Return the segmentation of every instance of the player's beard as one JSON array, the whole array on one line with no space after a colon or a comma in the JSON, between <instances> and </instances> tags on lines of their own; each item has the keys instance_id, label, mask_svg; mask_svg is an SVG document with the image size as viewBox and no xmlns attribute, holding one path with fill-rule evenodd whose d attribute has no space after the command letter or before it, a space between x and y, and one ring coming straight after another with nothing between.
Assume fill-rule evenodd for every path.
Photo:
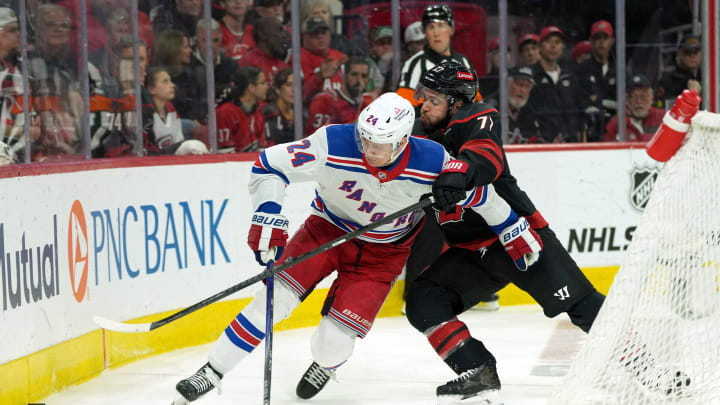
<instances>
[{"instance_id":1,"label":"player's beard","mask_svg":"<svg viewBox=\"0 0 720 405\"><path fill-rule=\"evenodd\" d=\"M450 120L449 116L446 116L445 118L433 123L421 112L421 122L426 134L429 135L439 130L445 129Z\"/></svg>"}]
</instances>

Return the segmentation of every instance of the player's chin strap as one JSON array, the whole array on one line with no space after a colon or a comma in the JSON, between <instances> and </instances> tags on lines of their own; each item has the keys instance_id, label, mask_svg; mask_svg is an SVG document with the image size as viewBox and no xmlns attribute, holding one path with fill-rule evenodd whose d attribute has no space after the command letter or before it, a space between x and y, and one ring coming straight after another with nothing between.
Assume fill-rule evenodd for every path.
<instances>
[{"instance_id":1,"label":"player's chin strap","mask_svg":"<svg viewBox=\"0 0 720 405\"><path fill-rule=\"evenodd\" d=\"M151 331L174 321L224 298L232 294L304 261L375 229L379 227L390 223L407 214L430 205L434 202L432 196L423 198L418 202L406 207L354 231L350 232L295 258L289 258L283 263L272 268L268 268L264 271L196 303L167 317L151 323L137 324L131 324L120 322L97 316L92 317L94 322L105 329L121 332L135 333Z\"/></svg>"}]
</instances>

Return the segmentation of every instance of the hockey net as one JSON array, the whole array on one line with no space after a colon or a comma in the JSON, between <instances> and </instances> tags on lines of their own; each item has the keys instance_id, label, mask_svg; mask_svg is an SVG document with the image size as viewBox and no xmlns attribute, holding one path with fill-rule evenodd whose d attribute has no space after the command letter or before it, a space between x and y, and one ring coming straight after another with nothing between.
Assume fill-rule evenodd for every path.
<instances>
[{"instance_id":1,"label":"hockey net","mask_svg":"<svg viewBox=\"0 0 720 405\"><path fill-rule=\"evenodd\" d=\"M555 391L551 403L560 405L591 404L620 404L624 405L659 404L720 404L720 115L700 111L693 119L686 143L665 166L655 184L653 193L605 302L580 353L572 365L565 380Z\"/></svg>"}]
</instances>

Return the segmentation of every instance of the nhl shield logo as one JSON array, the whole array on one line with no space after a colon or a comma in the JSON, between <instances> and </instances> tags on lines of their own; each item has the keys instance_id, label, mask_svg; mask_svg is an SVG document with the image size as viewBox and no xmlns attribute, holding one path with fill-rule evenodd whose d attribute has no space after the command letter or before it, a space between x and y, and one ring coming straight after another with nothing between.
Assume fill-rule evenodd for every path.
<instances>
[{"instance_id":1,"label":"nhl shield logo","mask_svg":"<svg viewBox=\"0 0 720 405\"><path fill-rule=\"evenodd\" d=\"M659 168L655 167L634 167L631 173L631 185L630 198L631 204L636 210L643 211L649 201L653 188L655 182L660 172Z\"/></svg>"}]
</instances>

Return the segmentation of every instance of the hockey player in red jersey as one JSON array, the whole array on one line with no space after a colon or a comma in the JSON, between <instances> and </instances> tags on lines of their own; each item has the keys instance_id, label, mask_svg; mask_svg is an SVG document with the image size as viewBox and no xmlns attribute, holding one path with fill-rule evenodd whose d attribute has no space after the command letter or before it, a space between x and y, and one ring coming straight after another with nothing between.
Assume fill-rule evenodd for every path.
<instances>
[{"instance_id":1,"label":"hockey player in red jersey","mask_svg":"<svg viewBox=\"0 0 720 405\"><path fill-rule=\"evenodd\" d=\"M443 130L438 139L455 158L454 170L442 172L433 185L438 221L450 246L407 290L406 312L409 322L427 337L434 350L460 377L437 388L438 398L451 401L472 398L486 404L500 404L500 383L496 370L496 360L480 341L472 337L466 325L456 317L481 299L512 283L530 294L542 307L546 316L551 318L565 311L574 324L588 332L604 300L604 296L595 290L569 255L527 195L519 187L508 166L501 139L500 119L497 110L482 102L472 103L477 90L477 77L474 71L456 62L444 62L427 71L420 81L415 96L423 100L421 120L427 133ZM499 195L525 220L521 223L492 226L474 212L457 205L468 189L489 184L493 185ZM539 235L543 245L541 258L533 264L503 247L509 240L523 246L528 233L523 233L528 227Z\"/></svg>"},{"instance_id":2,"label":"hockey player in red jersey","mask_svg":"<svg viewBox=\"0 0 720 405\"><path fill-rule=\"evenodd\" d=\"M364 58L352 58L345 62L342 85L338 90L326 90L318 94L310 104L306 130L306 134L310 134L321 127L330 124L340 124L351 123L355 121L361 109L368 105L371 100L369 95L363 93L369 79L369 64Z\"/></svg>"},{"instance_id":3,"label":"hockey player in red jersey","mask_svg":"<svg viewBox=\"0 0 720 405\"><path fill-rule=\"evenodd\" d=\"M361 112L357 124L333 125L321 128L307 139L268 148L260 156L251 171L250 192L255 210L247 240L258 262L264 265L271 261L282 261L299 255L414 203L431 190L432 181L440 174L457 170L456 163L438 143L410 136L414 120L414 109L410 103L395 93L386 93ZM319 282L337 270L337 274L321 312L323 316L311 340L313 362L299 382L296 392L300 398L307 399L317 394L335 372L351 355L356 338L366 336L396 277L401 273L416 233L423 221L422 210L404 216L339 246L278 273L274 294L274 321L279 322L307 297ZM192 376L179 382L176 387L182 397L176 404L193 401L219 385L222 378L260 343L265 336L266 294L262 289L254 299L229 325L213 346L207 363ZM312 204L313 212L286 247L288 220L281 214L286 184L300 181L317 181L316 197ZM518 227L527 221L520 219L490 185L472 189L459 204L478 213L491 224ZM518 239L507 243L506 249L514 255L516 251L530 263L536 261L541 251L536 233L525 227Z\"/></svg>"}]
</instances>

